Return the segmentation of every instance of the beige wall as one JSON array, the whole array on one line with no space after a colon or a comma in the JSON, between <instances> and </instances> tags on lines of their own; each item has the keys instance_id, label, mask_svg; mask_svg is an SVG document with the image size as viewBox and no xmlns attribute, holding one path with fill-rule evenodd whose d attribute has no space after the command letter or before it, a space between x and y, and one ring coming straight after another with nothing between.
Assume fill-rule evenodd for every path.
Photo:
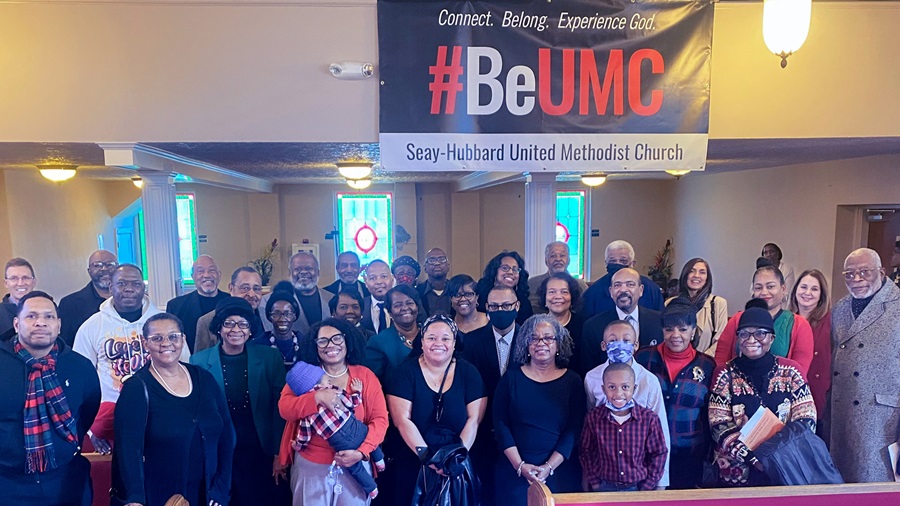
<instances>
[{"instance_id":1,"label":"beige wall","mask_svg":"<svg viewBox=\"0 0 900 506\"><path fill-rule=\"evenodd\" d=\"M728 299L730 313L742 308L749 296L748 292L756 260L765 242L775 242L782 248L786 261L794 266L797 274L808 268L818 268L838 285L832 292L836 295L847 293L840 277L832 277L833 265L840 263L853 246L847 239L860 224L861 216L854 217L844 206L886 205L900 203L900 156L878 156L847 161L815 163L776 168L713 174L693 174L676 183L675 213L675 239L678 270L690 257L701 256L709 260L714 274L714 291ZM836 224L840 224L841 235L836 234Z\"/></svg>"}]
</instances>

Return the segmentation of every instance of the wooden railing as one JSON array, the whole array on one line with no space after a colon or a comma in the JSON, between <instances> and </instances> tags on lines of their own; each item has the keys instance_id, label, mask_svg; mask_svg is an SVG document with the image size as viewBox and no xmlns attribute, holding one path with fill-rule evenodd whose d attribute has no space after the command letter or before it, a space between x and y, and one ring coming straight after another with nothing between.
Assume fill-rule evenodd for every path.
<instances>
[{"instance_id":1,"label":"wooden railing","mask_svg":"<svg viewBox=\"0 0 900 506\"><path fill-rule=\"evenodd\" d=\"M900 483L873 483L869 484L819 485L808 486L680 490L640 492L582 493L554 494L543 484L533 484L528 491L528 506L604 505L609 506L647 503L656 506L683 505L694 506L713 506L725 504L729 506L900 506Z\"/></svg>"}]
</instances>

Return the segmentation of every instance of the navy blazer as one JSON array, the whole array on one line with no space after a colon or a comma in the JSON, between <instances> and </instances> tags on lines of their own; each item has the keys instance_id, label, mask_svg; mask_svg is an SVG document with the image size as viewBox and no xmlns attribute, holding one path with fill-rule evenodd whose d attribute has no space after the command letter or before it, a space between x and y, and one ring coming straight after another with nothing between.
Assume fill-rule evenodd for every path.
<instances>
[{"instance_id":1,"label":"navy blazer","mask_svg":"<svg viewBox=\"0 0 900 506\"><path fill-rule=\"evenodd\" d=\"M281 352L271 347L248 342L245 346L248 357L248 383L251 407L255 427L263 450L272 456L278 455L280 442L285 424L279 413L278 401L285 382L286 373ZM210 372L220 387L224 392L224 381L220 356L221 342L215 346L201 351L191 357L191 363Z\"/></svg>"},{"instance_id":2,"label":"navy blazer","mask_svg":"<svg viewBox=\"0 0 900 506\"><path fill-rule=\"evenodd\" d=\"M618 312L614 308L605 312L589 318L584 324L579 342L574 343L575 347L573 361L573 367L583 379L587 372L607 361L607 353L601 349L600 345L603 339L603 331L609 323L619 319ZM660 312L638 305L638 321L640 330L638 348L660 344L663 340Z\"/></svg>"},{"instance_id":3,"label":"navy blazer","mask_svg":"<svg viewBox=\"0 0 900 506\"><path fill-rule=\"evenodd\" d=\"M166 306L166 312L173 314L182 321L189 350L193 353L195 348L196 333L198 321L203 314L201 306L200 296L196 290L189 293L174 298L169 301ZM229 293L219 290L213 298L217 303L222 299L230 296Z\"/></svg>"}]
</instances>

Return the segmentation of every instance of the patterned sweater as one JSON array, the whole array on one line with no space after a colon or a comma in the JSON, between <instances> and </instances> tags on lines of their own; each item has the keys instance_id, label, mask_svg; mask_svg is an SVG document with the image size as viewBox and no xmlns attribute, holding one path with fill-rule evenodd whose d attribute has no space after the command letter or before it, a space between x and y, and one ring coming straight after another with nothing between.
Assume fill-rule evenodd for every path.
<instances>
[{"instance_id":1,"label":"patterned sweater","mask_svg":"<svg viewBox=\"0 0 900 506\"><path fill-rule=\"evenodd\" d=\"M768 407L782 422L805 421L814 432L816 424L816 408L809 388L796 362L769 354L752 361L744 357L736 357L714 373L714 381L709 402L709 419L712 436L717 445L716 459L720 472L720 478L727 484L735 486L747 485L750 477L750 469L757 459L746 445L739 440L740 430L761 405ZM750 369L764 367L762 378L768 378L767 390L757 389L752 378L758 376Z\"/></svg>"}]
</instances>

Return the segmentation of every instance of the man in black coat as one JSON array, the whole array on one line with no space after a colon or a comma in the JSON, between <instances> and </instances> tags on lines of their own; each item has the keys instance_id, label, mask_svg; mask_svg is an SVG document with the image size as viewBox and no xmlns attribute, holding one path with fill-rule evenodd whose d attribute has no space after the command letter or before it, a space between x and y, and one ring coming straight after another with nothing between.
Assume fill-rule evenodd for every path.
<instances>
[{"instance_id":1,"label":"man in black coat","mask_svg":"<svg viewBox=\"0 0 900 506\"><path fill-rule=\"evenodd\" d=\"M99 408L101 393L97 372L88 359L76 353L59 337L60 323L55 302L45 292L33 291L22 297L18 313L13 322L16 333L13 338L0 344L0 413L0 434L4 435L0 457L0 487L3 504L49 504L71 506L90 506L92 499L89 462L80 454L80 445ZM47 418L56 415L69 422L57 427L40 417L42 411ZM42 403L42 409L28 407L26 399ZM27 422L29 438L25 436ZM47 423L42 430L41 421Z\"/></svg>"},{"instance_id":2,"label":"man in black coat","mask_svg":"<svg viewBox=\"0 0 900 506\"><path fill-rule=\"evenodd\" d=\"M173 314L182 321L185 331L186 342L190 351L194 353L197 326L197 322L200 317L214 310L217 304L221 299L229 297L228 293L219 290L219 283L222 275L215 260L210 255L200 255L192 266L192 276L196 289L192 292L176 297L169 301L166 307L166 312Z\"/></svg>"},{"instance_id":3,"label":"man in black coat","mask_svg":"<svg viewBox=\"0 0 900 506\"><path fill-rule=\"evenodd\" d=\"M105 250L98 250L90 255L87 269L90 279L89 283L83 288L62 298L59 304L59 316L61 320L61 327L60 336L68 345L72 346L78 329L91 316L99 311L100 304L111 296L112 274L118 266L117 257L112 253Z\"/></svg>"},{"instance_id":4,"label":"man in black coat","mask_svg":"<svg viewBox=\"0 0 900 506\"><path fill-rule=\"evenodd\" d=\"M639 305L638 302L644 290L639 272L630 268L622 268L611 277L610 295L617 305L612 309L589 318L584 324L580 342L575 343L573 368L583 377L589 371L607 360L606 352L601 349L600 344L603 339L603 332L608 324L617 320L625 320L634 325L638 340L638 347L658 345L663 341L660 312Z\"/></svg>"},{"instance_id":5,"label":"man in black coat","mask_svg":"<svg viewBox=\"0 0 900 506\"><path fill-rule=\"evenodd\" d=\"M336 260L335 270L338 278L332 283L322 288L336 297L342 290L353 290L359 293L362 298L366 298L370 295L365 283L359 280L361 265L359 256L354 251L346 251L339 254Z\"/></svg>"}]
</instances>

